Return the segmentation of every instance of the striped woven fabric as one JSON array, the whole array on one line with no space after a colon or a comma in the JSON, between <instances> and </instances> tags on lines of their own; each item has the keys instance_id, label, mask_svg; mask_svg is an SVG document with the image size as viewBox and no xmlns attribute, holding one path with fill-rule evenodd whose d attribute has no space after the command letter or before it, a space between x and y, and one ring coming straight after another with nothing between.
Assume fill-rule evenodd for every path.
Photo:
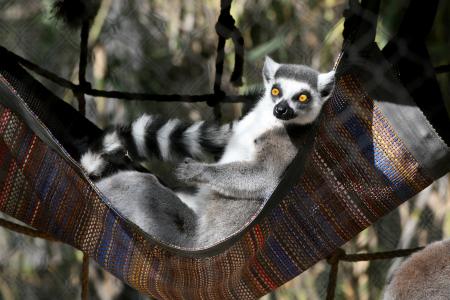
<instances>
[{"instance_id":1,"label":"striped woven fabric","mask_svg":"<svg viewBox=\"0 0 450 300\"><path fill-rule=\"evenodd\" d=\"M308 155L304 172L297 184L291 188L285 197L246 231L238 241L213 255L189 256L161 246L115 212L71 163L44 143L12 110L2 105L0 111L0 210L85 252L107 270L141 292L159 299L253 299L261 296L283 284L327 256L366 227L430 184L433 180L408 150L389 121L376 104L363 90L357 76L347 73L339 78L335 94L324 109L312 150Z\"/></svg>"}]
</instances>

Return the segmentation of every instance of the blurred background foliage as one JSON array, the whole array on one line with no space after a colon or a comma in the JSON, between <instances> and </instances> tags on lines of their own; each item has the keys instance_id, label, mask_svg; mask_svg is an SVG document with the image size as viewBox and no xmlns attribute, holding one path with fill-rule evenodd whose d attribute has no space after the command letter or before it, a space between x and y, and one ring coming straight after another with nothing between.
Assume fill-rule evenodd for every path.
<instances>
[{"instance_id":1,"label":"blurred background foliage","mask_svg":"<svg viewBox=\"0 0 450 300\"><path fill-rule=\"evenodd\" d=\"M212 92L217 37L214 28L219 12L220 0L102 0L100 9L91 28L89 44L91 53L87 76L94 88L166 94L196 94ZM245 93L258 87L261 81L260 73L264 56L269 55L277 61L308 64L323 71L329 70L340 51L343 25L342 12L347 4L347 0L306 0L302 1L282 0L234 0L232 13L246 41L244 85L238 89L228 83L234 57L231 43L227 43L223 88L228 94ZM0 229L0 300L25 299L78 299L80 294L79 274L81 262L81 253L59 243L51 243L22 236ZM79 49L79 32L68 28L51 16L51 0L0 0L0 44L36 63L76 83ZM343 247L349 252L380 251L426 244L450 236L450 197L448 175L363 232ZM144 112L155 113L193 119L213 119L212 110L205 104L138 102L88 97L87 116L102 128L112 123L126 122ZM386 279L400 262L395 260L354 263L341 263L336 299L379 299ZM263 299L324 299L329 268L325 262L321 262ZM448 64L450 50L450 1L441 1L437 17L428 44L434 65ZM91 263L91 299L148 299L130 289L95 265ZM380 21L378 26L377 43L382 47L396 31L408 0L382 2ZM73 94L43 79L39 78L52 92L76 106ZM241 104L224 104L222 108L225 121L241 116ZM444 74L438 76L447 107L450 107L450 75Z\"/></svg>"}]
</instances>

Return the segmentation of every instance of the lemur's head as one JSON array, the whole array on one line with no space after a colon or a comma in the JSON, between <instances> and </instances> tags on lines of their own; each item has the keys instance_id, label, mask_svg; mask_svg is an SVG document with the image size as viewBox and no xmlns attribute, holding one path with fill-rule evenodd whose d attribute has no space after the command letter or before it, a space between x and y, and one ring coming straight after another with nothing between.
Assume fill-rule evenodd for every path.
<instances>
[{"instance_id":1,"label":"lemur's head","mask_svg":"<svg viewBox=\"0 0 450 300\"><path fill-rule=\"evenodd\" d=\"M285 64L278 64L269 57L266 57L263 70L263 74L265 89L265 96L272 100L274 104L273 113L276 118L290 123L307 124L313 122L319 114L323 105L332 93L334 87L335 77L335 72L321 73L309 67L303 65Z\"/></svg>"}]
</instances>

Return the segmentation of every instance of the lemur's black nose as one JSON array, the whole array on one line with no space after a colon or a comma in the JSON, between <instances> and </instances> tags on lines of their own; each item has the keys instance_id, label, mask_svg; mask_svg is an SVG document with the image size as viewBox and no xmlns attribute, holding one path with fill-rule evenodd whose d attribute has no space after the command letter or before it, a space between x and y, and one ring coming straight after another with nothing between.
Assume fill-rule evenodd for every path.
<instances>
[{"instance_id":1,"label":"lemur's black nose","mask_svg":"<svg viewBox=\"0 0 450 300\"><path fill-rule=\"evenodd\" d=\"M282 115L286 113L287 109L287 107L281 106L275 106L275 111L276 115Z\"/></svg>"},{"instance_id":2,"label":"lemur's black nose","mask_svg":"<svg viewBox=\"0 0 450 300\"><path fill-rule=\"evenodd\" d=\"M281 101L281 102L277 104L274 108L273 112L274 116L278 118L278 119L287 120L291 119L294 117L294 113L292 109L288 104L286 101Z\"/></svg>"}]
</instances>

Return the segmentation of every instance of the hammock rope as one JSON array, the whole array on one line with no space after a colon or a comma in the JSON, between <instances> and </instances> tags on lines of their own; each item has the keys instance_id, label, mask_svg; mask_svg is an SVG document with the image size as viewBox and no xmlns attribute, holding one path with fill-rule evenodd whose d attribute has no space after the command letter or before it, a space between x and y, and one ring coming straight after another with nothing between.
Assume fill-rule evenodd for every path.
<instances>
[{"instance_id":1,"label":"hammock rope","mask_svg":"<svg viewBox=\"0 0 450 300\"><path fill-rule=\"evenodd\" d=\"M185 102L192 103L205 102L219 96L213 93L196 95L176 94L171 94L165 95L159 94L126 92L111 90L100 90L92 88L88 82L83 86L81 86L61 77L50 71L0 46L0 51L2 56L4 55L9 57L27 69L39 75L64 88L72 90L74 94L78 91L90 96L107 98L112 99L132 100L143 101L166 102ZM224 96L219 97L221 103L236 103L249 102L255 99L250 95L224 95Z\"/></svg>"},{"instance_id":2,"label":"hammock rope","mask_svg":"<svg viewBox=\"0 0 450 300\"><path fill-rule=\"evenodd\" d=\"M235 25L235 21L230 12L232 0L221 0L221 9L219 17L215 27L216 34L218 35L218 41L216 53L215 75L213 91L215 96L208 100L207 103L213 109L216 120L220 120L221 116L220 104L225 96L225 94L221 87L225 55L225 46L226 40L230 39L233 41L235 52L235 60L234 69L229 80L234 86L242 86L242 81L244 58L244 40L240 31Z\"/></svg>"},{"instance_id":3,"label":"hammock rope","mask_svg":"<svg viewBox=\"0 0 450 300\"><path fill-rule=\"evenodd\" d=\"M88 300L89 298L89 257L84 251L83 254L81 275L81 276L80 280L82 285L81 292L81 299L84 300Z\"/></svg>"},{"instance_id":4,"label":"hammock rope","mask_svg":"<svg viewBox=\"0 0 450 300\"><path fill-rule=\"evenodd\" d=\"M37 230L11 222L2 218L0 218L0 227L3 227L9 230L22 234L32 237L41 238L50 241L56 241L58 240L44 232Z\"/></svg>"},{"instance_id":5,"label":"hammock rope","mask_svg":"<svg viewBox=\"0 0 450 300\"><path fill-rule=\"evenodd\" d=\"M88 60L88 44L90 24L89 20L84 20L82 26L80 36L80 48L79 69L78 73L79 85L79 89L75 90L75 96L77 97L79 106L79 112L84 116L86 112L86 104L85 95L83 90L87 90L91 88L90 83L86 79L86 72Z\"/></svg>"}]
</instances>

